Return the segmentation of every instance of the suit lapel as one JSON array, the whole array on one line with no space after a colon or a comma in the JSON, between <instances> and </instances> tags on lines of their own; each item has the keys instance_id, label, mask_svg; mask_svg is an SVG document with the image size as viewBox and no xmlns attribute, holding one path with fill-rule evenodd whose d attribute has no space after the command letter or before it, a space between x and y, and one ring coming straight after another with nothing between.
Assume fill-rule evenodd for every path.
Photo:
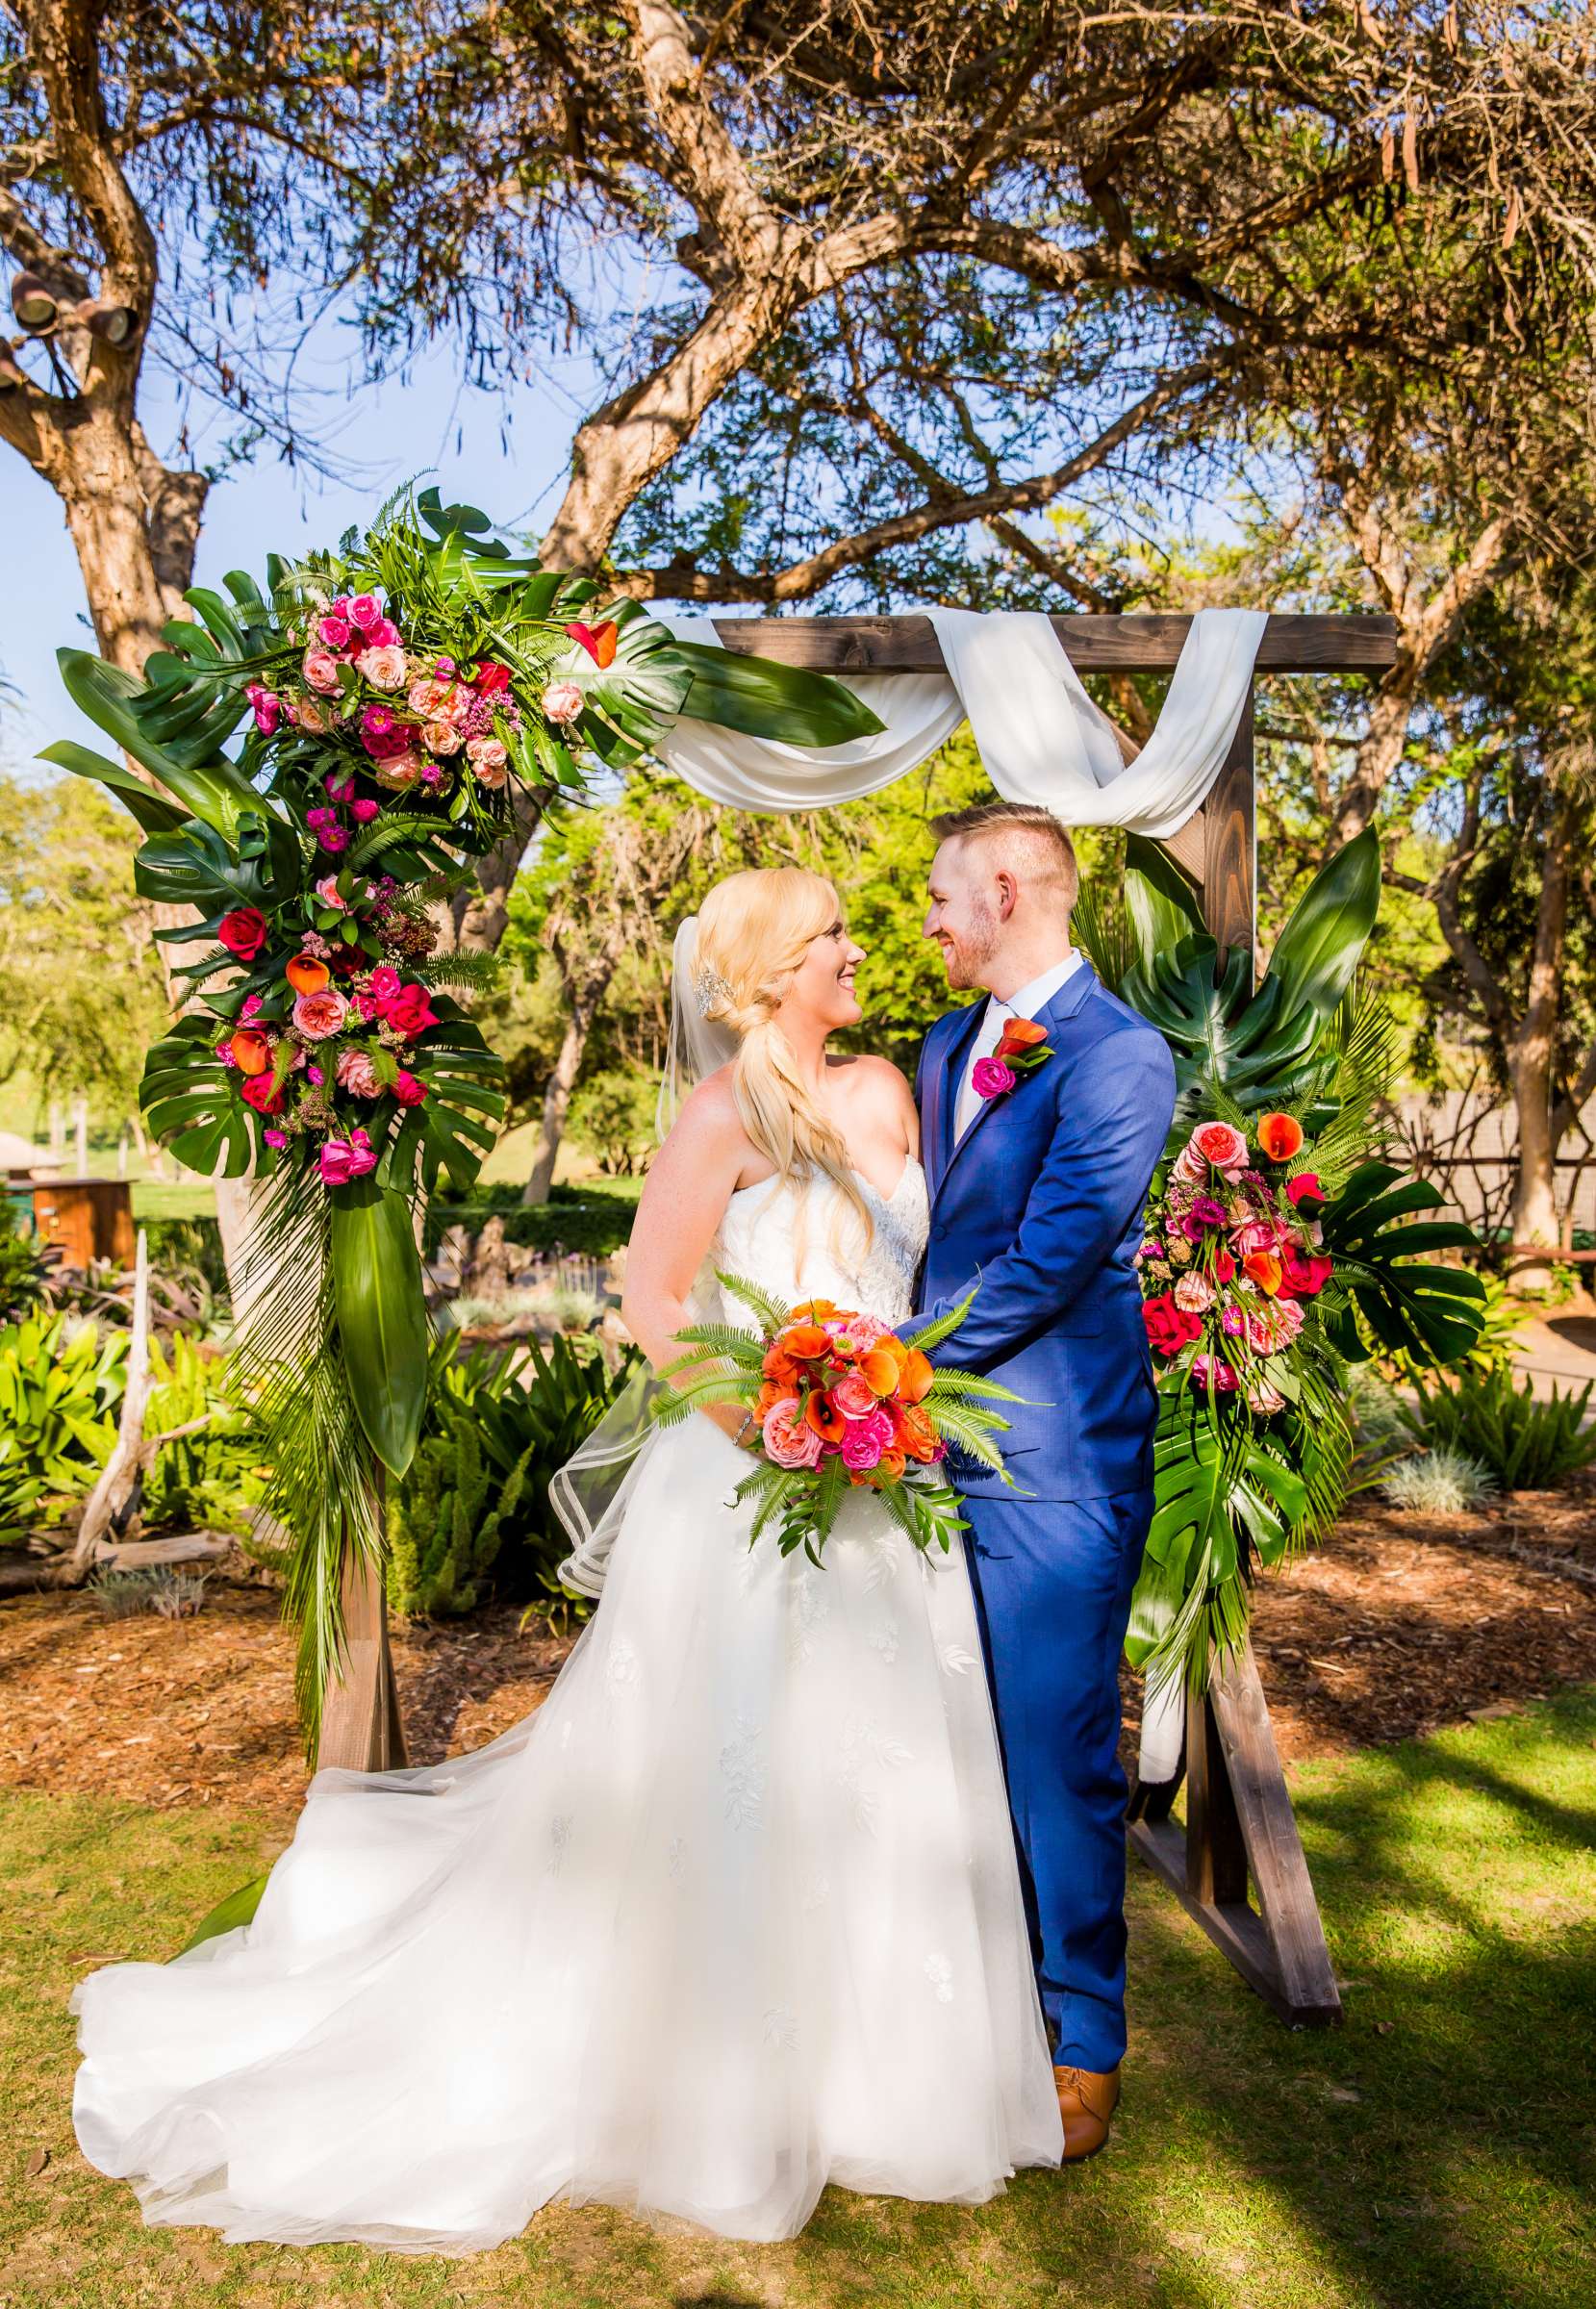
<instances>
[{"instance_id":1,"label":"suit lapel","mask_svg":"<svg viewBox=\"0 0 1596 2309\"><path fill-rule=\"evenodd\" d=\"M981 1102L963 1135L952 1141L953 1119L963 1068L975 1033L960 1034L952 1053L958 1068L956 1076L950 1066L945 1071L944 1101L948 1113L949 1150L935 1187L939 1194L954 1164L974 1141L992 1110L1007 1105L1014 1097L1026 1095L1024 1075L1012 1092ZM1054 1055L1044 1063L1046 1068L1063 1063L1063 1054L1058 1046L1061 1029L1077 1015L1099 981L1090 962L1083 956L1080 964L1038 1014L1039 1021L1047 1026ZM978 1018L984 1005L974 1005Z\"/></svg>"},{"instance_id":2,"label":"suit lapel","mask_svg":"<svg viewBox=\"0 0 1596 2309\"><path fill-rule=\"evenodd\" d=\"M956 1151L957 1111L964 1072L987 1004L984 999L968 1006L950 1038L949 1055L938 1071L940 1101L937 1141L940 1180L945 1177Z\"/></svg>"}]
</instances>

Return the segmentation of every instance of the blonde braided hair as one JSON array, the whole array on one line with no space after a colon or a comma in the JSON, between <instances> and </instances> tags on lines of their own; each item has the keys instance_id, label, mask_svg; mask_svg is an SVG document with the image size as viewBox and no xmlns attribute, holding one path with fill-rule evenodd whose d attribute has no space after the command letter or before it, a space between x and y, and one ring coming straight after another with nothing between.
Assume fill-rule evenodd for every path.
<instances>
[{"instance_id":1,"label":"blonde braided hair","mask_svg":"<svg viewBox=\"0 0 1596 2309\"><path fill-rule=\"evenodd\" d=\"M699 912L696 954L698 998L705 1016L729 1028L740 1039L733 1069L733 1091L740 1118L750 1142L771 1161L780 1181L798 1189L801 1231L802 1199L816 1172L829 1179L862 1224L867 1248L874 1232L871 1213L849 1159L847 1146L799 1075L794 1053L774 1015L812 941L831 928L842 912L834 885L808 870L791 867L736 873L713 886Z\"/></svg>"}]
</instances>

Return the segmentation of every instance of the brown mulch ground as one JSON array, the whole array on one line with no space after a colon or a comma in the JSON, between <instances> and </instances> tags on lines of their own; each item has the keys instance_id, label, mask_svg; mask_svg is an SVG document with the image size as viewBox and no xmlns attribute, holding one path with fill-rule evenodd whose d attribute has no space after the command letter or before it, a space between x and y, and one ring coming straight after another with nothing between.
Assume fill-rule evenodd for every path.
<instances>
[{"instance_id":1,"label":"brown mulch ground","mask_svg":"<svg viewBox=\"0 0 1596 2309\"><path fill-rule=\"evenodd\" d=\"M1254 1639L1279 1743L1287 1762L1415 1736L1572 1682L1596 1680L1596 1477L1555 1494L1514 1494L1488 1514L1425 1520L1371 1502L1344 1519L1330 1543L1260 1589ZM108 1793L141 1803L250 1805L291 1818L303 1795L304 1766L291 1701L291 1639L279 1623L277 1596L251 1580L213 1576L204 1611L179 1623L148 1615L108 1620L85 1595L33 1594L0 1604L0 1786ZM426 1763L480 1745L540 1704L570 1644L543 1629L517 1634L518 1610L502 1606L466 1622L396 1629L395 1664L412 1760ZM1127 1729L1134 1731L1137 1693L1127 1683Z\"/></svg>"}]
</instances>

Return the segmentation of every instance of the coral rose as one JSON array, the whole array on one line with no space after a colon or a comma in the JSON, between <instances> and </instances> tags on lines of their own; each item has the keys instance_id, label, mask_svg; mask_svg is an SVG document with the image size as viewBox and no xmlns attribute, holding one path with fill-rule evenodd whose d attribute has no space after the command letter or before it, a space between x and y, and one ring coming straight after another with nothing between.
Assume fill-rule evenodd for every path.
<instances>
[{"instance_id":1,"label":"coral rose","mask_svg":"<svg viewBox=\"0 0 1596 2309\"><path fill-rule=\"evenodd\" d=\"M855 1371L848 1374L830 1389L832 1404L852 1421L874 1414L876 1408L876 1394L861 1375Z\"/></svg>"},{"instance_id":2,"label":"coral rose","mask_svg":"<svg viewBox=\"0 0 1596 2309\"><path fill-rule=\"evenodd\" d=\"M313 645L304 653L301 666L302 676L311 689L325 697L338 697L341 691L338 662L326 648Z\"/></svg>"},{"instance_id":3,"label":"coral rose","mask_svg":"<svg viewBox=\"0 0 1596 2309\"><path fill-rule=\"evenodd\" d=\"M272 1062L270 1041L265 1033L251 1028L241 1028L235 1030L227 1047L237 1070L246 1077L256 1077L269 1070Z\"/></svg>"},{"instance_id":4,"label":"coral rose","mask_svg":"<svg viewBox=\"0 0 1596 2309\"><path fill-rule=\"evenodd\" d=\"M778 1342L773 1342L766 1351L761 1367L766 1379L774 1383L791 1386L797 1383L798 1376L798 1365Z\"/></svg>"},{"instance_id":5,"label":"coral rose","mask_svg":"<svg viewBox=\"0 0 1596 2309\"><path fill-rule=\"evenodd\" d=\"M496 790L505 784L508 773L508 751L502 742L491 736L477 736L468 742L467 752L473 772L480 784L491 790Z\"/></svg>"},{"instance_id":6,"label":"coral rose","mask_svg":"<svg viewBox=\"0 0 1596 2309\"><path fill-rule=\"evenodd\" d=\"M448 722L433 721L423 724L422 735L425 745L437 755L445 757L459 751L463 742L461 731Z\"/></svg>"},{"instance_id":7,"label":"coral rose","mask_svg":"<svg viewBox=\"0 0 1596 2309\"><path fill-rule=\"evenodd\" d=\"M1203 1313L1213 1303L1214 1293L1212 1286L1201 1274L1193 1270L1181 1276L1174 1288L1173 1296L1177 1306L1190 1312Z\"/></svg>"},{"instance_id":8,"label":"coral rose","mask_svg":"<svg viewBox=\"0 0 1596 2309\"><path fill-rule=\"evenodd\" d=\"M1282 1162L1290 1159L1301 1151L1304 1141L1304 1128L1292 1115L1277 1111L1262 1115L1256 1126L1257 1140L1261 1151L1272 1161Z\"/></svg>"},{"instance_id":9,"label":"coral rose","mask_svg":"<svg viewBox=\"0 0 1596 2309\"><path fill-rule=\"evenodd\" d=\"M1174 1177L1196 1184L1204 1180L1209 1165L1230 1178L1246 1167L1248 1156L1247 1141L1243 1133L1225 1122L1213 1121L1199 1126L1193 1132L1175 1166Z\"/></svg>"},{"instance_id":10,"label":"coral rose","mask_svg":"<svg viewBox=\"0 0 1596 2309\"><path fill-rule=\"evenodd\" d=\"M325 962L301 952L286 965L285 977L298 994L315 994L328 987L331 975Z\"/></svg>"},{"instance_id":11,"label":"coral rose","mask_svg":"<svg viewBox=\"0 0 1596 2309\"><path fill-rule=\"evenodd\" d=\"M266 944L269 926L266 918L257 907L245 906L230 910L221 919L216 933L219 943L240 961L250 961L257 957Z\"/></svg>"},{"instance_id":12,"label":"coral rose","mask_svg":"<svg viewBox=\"0 0 1596 2309\"><path fill-rule=\"evenodd\" d=\"M580 685L572 681L561 681L547 686L542 694L541 706L545 719L557 725L566 725L578 719L584 708L584 693Z\"/></svg>"},{"instance_id":13,"label":"coral rose","mask_svg":"<svg viewBox=\"0 0 1596 2309\"><path fill-rule=\"evenodd\" d=\"M350 1006L344 996L334 988L329 987L316 993L300 995L294 1003L292 1015L294 1028L309 1040L322 1040L339 1032L346 1023Z\"/></svg>"},{"instance_id":14,"label":"coral rose","mask_svg":"<svg viewBox=\"0 0 1596 2309\"><path fill-rule=\"evenodd\" d=\"M408 660L403 648L391 645L367 647L356 659L356 670L371 686L386 691L397 691L405 685L408 672Z\"/></svg>"},{"instance_id":15,"label":"coral rose","mask_svg":"<svg viewBox=\"0 0 1596 2309\"><path fill-rule=\"evenodd\" d=\"M923 1463L929 1463L941 1455L942 1445L926 1412L919 1405L899 1408L896 1422L897 1442L908 1456Z\"/></svg>"},{"instance_id":16,"label":"coral rose","mask_svg":"<svg viewBox=\"0 0 1596 2309\"><path fill-rule=\"evenodd\" d=\"M338 1062L336 1078L339 1086L361 1098L373 1099L380 1095L381 1087L372 1059L367 1052L357 1049L348 1049L341 1054Z\"/></svg>"},{"instance_id":17,"label":"coral rose","mask_svg":"<svg viewBox=\"0 0 1596 2309\"><path fill-rule=\"evenodd\" d=\"M822 1438L801 1417L798 1397L784 1394L767 1411L762 1422L762 1440L766 1456L779 1466L789 1468L812 1467L818 1464L823 1450Z\"/></svg>"}]
</instances>

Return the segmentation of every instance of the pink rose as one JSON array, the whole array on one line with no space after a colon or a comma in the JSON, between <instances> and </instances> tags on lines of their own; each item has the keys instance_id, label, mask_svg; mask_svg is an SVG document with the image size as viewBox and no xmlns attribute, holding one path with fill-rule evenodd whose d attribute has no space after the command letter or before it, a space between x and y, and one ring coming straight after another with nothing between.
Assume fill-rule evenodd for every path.
<instances>
[{"instance_id":1,"label":"pink rose","mask_svg":"<svg viewBox=\"0 0 1596 2309\"><path fill-rule=\"evenodd\" d=\"M1193 1383L1205 1389L1212 1383L1217 1393L1234 1392L1238 1384L1235 1371L1223 1357L1200 1354L1193 1358L1190 1374Z\"/></svg>"},{"instance_id":2,"label":"pink rose","mask_svg":"<svg viewBox=\"0 0 1596 2309\"><path fill-rule=\"evenodd\" d=\"M381 1087L373 1062L368 1053L359 1049L348 1049L341 1054L338 1062L336 1078L339 1086L361 1098L373 1099L380 1095Z\"/></svg>"},{"instance_id":3,"label":"pink rose","mask_svg":"<svg viewBox=\"0 0 1596 2309\"><path fill-rule=\"evenodd\" d=\"M461 732L447 722L434 721L424 724L422 734L425 744L438 755L446 756L458 751L462 744Z\"/></svg>"},{"instance_id":4,"label":"pink rose","mask_svg":"<svg viewBox=\"0 0 1596 2309\"><path fill-rule=\"evenodd\" d=\"M1237 1257L1244 1262L1249 1256L1279 1252L1281 1237L1279 1226L1275 1222L1254 1220L1235 1230L1230 1236L1231 1246Z\"/></svg>"},{"instance_id":5,"label":"pink rose","mask_svg":"<svg viewBox=\"0 0 1596 2309\"><path fill-rule=\"evenodd\" d=\"M1205 1176L1205 1168L1210 1165L1230 1178L1246 1168L1248 1160L1248 1147L1244 1134L1227 1123L1215 1121L1200 1125L1193 1132L1176 1166L1177 1174L1199 1183ZM1190 1157L1190 1167L1183 1168Z\"/></svg>"},{"instance_id":6,"label":"pink rose","mask_svg":"<svg viewBox=\"0 0 1596 2309\"><path fill-rule=\"evenodd\" d=\"M767 1413L762 1426L762 1440L766 1455L775 1465L786 1468L803 1468L818 1465L823 1450L822 1437L803 1419L797 1396L786 1396L778 1400Z\"/></svg>"},{"instance_id":7,"label":"pink rose","mask_svg":"<svg viewBox=\"0 0 1596 2309\"><path fill-rule=\"evenodd\" d=\"M368 647L356 659L356 670L371 686L387 691L396 691L405 684L409 663L402 648L393 645Z\"/></svg>"},{"instance_id":8,"label":"pink rose","mask_svg":"<svg viewBox=\"0 0 1596 2309\"><path fill-rule=\"evenodd\" d=\"M478 735L469 740L467 749L469 758L484 782L493 782L489 774L505 766L508 761L508 750L501 741L490 735Z\"/></svg>"},{"instance_id":9,"label":"pink rose","mask_svg":"<svg viewBox=\"0 0 1596 2309\"><path fill-rule=\"evenodd\" d=\"M317 993L301 995L295 1001L291 1017L295 1028L310 1040L322 1040L340 1031L346 1023L349 1005L344 996L330 986Z\"/></svg>"},{"instance_id":10,"label":"pink rose","mask_svg":"<svg viewBox=\"0 0 1596 2309\"><path fill-rule=\"evenodd\" d=\"M1214 1294L1207 1281L1196 1271L1189 1271L1180 1277L1175 1286L1173 1295L1177 1306L1190 1312L1203 1313L1212 1305Z\"/></svg>"},{"instance_id":11,"label":"pink rose","mask_svg":"<svg viewBox=\"0 0 1596 2309\"><path fill-rule=\"evenodd\" d=\"M1018 1078L1006 1061L988 1055L976 1061L972 1071L972 1086L980 1100L989 1101L1011 1092Z\"/></svg>"},{"instance_id":12,"label":"pink rose","mask_svg":"<svg viewBox=\"0 0 1596 2309\"><path fill-rule=\"evenodd\" d=\"M503 747L498 747L495 755L472 756L472 769L478 783L486 790L496 791L504 788L508 777L507 758ZM486 741L492 747L494 741Z\"/></svg>"},{"instance_id":13,"label":"pink rose","mask_svg":"<svg viewBox=\"0 0 1596 2309\"><path fill-rule=\"evenodd\" d=\"M301 670L304 678L311 688L324 696L335 697L340 694L339 667L336 659L324 648L313 645L304 653Z\"/></svg>"},{"instance_id":14,"label":"pink rose","mask_svg":"<svg viewBox=\"0 0 1596 2309\"><path fill-rule=\"evenodd\" d=\"M411 710L423 722L445 722L453 725L463 721L472 702L469 693L457 682L424 678L412 683L407 695L407 702Z\"/></svg>"},{"instance_id":15,"label":"pink rose","mask_svg":"<svg viewBox=\"0 0 1596 2309\"><path fill-rule=\"evenodd\" d=\"M402 636L397 625L385 616L367 633L368 647L382 648L402 648Z\"/></svg>"},{"instance_id":16,"label":"pink rose","mask_svg":"<svg viewBox=\"0 0 1596 2309\"><path fill-rule=\"evenodd\" d=\"M344 1138L329 1138L318 1153L318 1169L322 1182L329 1186L345 1183L367 1174L376 1168L378 1158L364 1129L356 1128Z\"/></svg>"},{"instance_id":17,"label":"pink rose","mask_svg":"<svg viewBox=\"0 0 1596 2309\"><path fill-rule=\"evenodd\" d=\"M423 778L428 766L421 755L413 749L407 749L374 763L371 774L380 785L393 791L406 791L419 778Z\"/></svg>"},{"instance_id":18,"label":"pink rose","mask_svg":"<svg viewBox=\"0 0 1596 2309\"><path fill-rule=\"evenodd\" d=\"M367 798L357 798L350 802L349 807L351 815L357 825L364 825L369 823L379 815L381 805L373 799Z\"/></svg>"},{"instance_id":19,"label":"pink rose","mask_svg":"<svg viewBox=\"0 0 1596 2309\"><path fill-rule=\"evenodd\" d=\"M323 708L312 698L306 697L300 698L295 706L291 709L291 717L299 727L314 734L325 734L331 725L330 718Z\"/></svg>"},{"instance_id":20,"label":"pink rose","mask_svg":"<svg viewBox=\"0 0 1596 2309\"><path fill-rule=\"evenodd\" d=\"M400 1105L406 1107L417 1107L425 1102L427 1092L425 1083L408 1070L400 1069L392 1087L393 1097Z\"/></svg>"},{"instance_id":21,"label":"pink rose","mask_svg":"<svg viewBox=\"0 0 1596 2309\"><path fill-rule=\"evenodd\" d=\"M403 982L398 971L390 966L382 965L370 971L367 990L380 1005L387 1005L400 993Z\"/></svg>"},{"instance_id":22,"label":"pink rose","mask_svg":"<svg viewBox=\"0 0 1596 2309\"><path fill-rule=\"evenodd\" d=\"M330 651L342 653L350 647L351 628L347 620L341 615L330 613L321 618L317 626L318 641Z\"/></svg>"},{"instance_id":23,"label":"pink rose","mask_svg":"<svg viewBox=\"0 0 1596 2309\"><path fill-rule=\"evenodd\" d=\"M323 905L340 910L346 910L346 901L339 892L337 876L330 875L320 878L314 886L315 894Z\"/></svg>"},{"instance_id":24,"label":"pink rose","mask_svg":"<svg viewBox=\"0 0 1596 2309\"><path fill-rule=\"evenodd\" d=\"M829 1390L832 1404L851 1421L870 1416L876 1408L876 1396L862 1376L853 1371L845 1377Z\"/></svg>"},{"instance_id":25,"label":"pink rose","mask_svg":"<svg viewBox=\"0 0 1596 2309\"><path fill-rule=\"evenodd\" d=\"M373 595L362 594L349 600L347 610L348 621L364 635L367 635L382 622L383 615L381 604Z\"/></svg>"},{"instance_id":26,"label":"pink rose","mask_svg":"<svg viewBox=\"0 0 1596 2309\"><path fill-rule=\"evenodd\" d=\"M877 1406L865 1417L857 1419L850 1418L841 1440L841 1457L850 1471L865 1472L876 1466L884 1454L893 1444L895 1431L892 1416Z\"/></svg>"},{"instance_id":27,"label":"pink rose","mask_svg":"<svg viewBox=\"0 0 1596 2309\"><path fill-rule=\"evenodd\" d=\"M283 712L282 699L259 683L252 683L246 686L246 697L252 708L257 730L269 737L276 731Z\"/></svg>"},{"instance_id":28,"label":"pink rose","mask_svg":"<svg viewBox=\"0 0 1596 2309\"><path fill-rule=\"evenodd\" d=\"M544 715L551 723L557 725L569 724L576 720L584 709L584 694L580 685L571 681L562 681L548 685L542 694L541 704Z\"/></svg>"},{"instance_id":29,"label":"pink rose","mask_svg":"<svg viewBox=\"0 0 1596 2309\"><path fill-rule=\"evenodd\" d=\"M1269 1416L1285 1408L1284 1397L1268 1381L1256 1380L1246 1389L1246 1399L1249 1408L1258 1415Z\"/></svg>"}]
</instances>

